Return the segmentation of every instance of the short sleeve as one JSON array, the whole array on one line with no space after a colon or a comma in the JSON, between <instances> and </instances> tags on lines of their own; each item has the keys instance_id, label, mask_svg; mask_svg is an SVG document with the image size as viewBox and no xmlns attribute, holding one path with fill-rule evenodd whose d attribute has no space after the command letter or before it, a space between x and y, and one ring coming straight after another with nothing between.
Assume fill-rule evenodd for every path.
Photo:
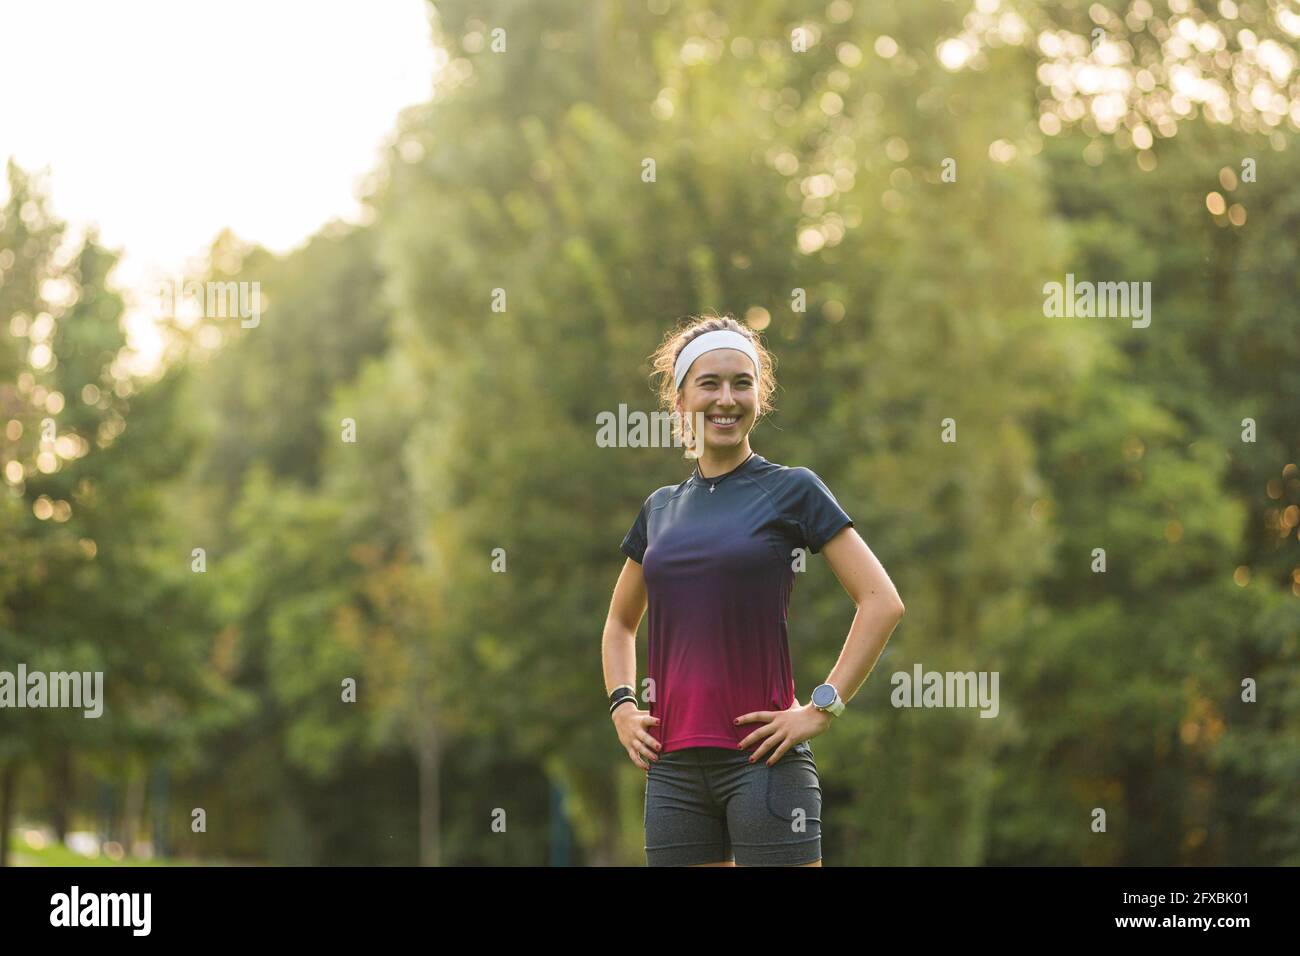
<instances>
[{"instance_id":1,"label":"short sleeve","mask_svg":"<svg viewBox=\"0 0 1300 956\"><path fill-rule=\"evenodd\" d=\"M804 539L811 553L818 554L827 542L845 527L852 527L854 522L820 478L808 468L797 468L797 493L794 497L795 513L791 516L802 532Z\"/></svg>"},{"instance_id":2,"label":"short sleeve","mask_svg":"<svg viewBox=\"0 0 1300 956\"><path fill-rule=\"evenodd\" d=\"M639 564L643 563L644 554L647 547L647 512L649 504L649 498L643 504L635 521L623 540L621 546L621 551L627 556Z\"/></svg>"}]
</instances>

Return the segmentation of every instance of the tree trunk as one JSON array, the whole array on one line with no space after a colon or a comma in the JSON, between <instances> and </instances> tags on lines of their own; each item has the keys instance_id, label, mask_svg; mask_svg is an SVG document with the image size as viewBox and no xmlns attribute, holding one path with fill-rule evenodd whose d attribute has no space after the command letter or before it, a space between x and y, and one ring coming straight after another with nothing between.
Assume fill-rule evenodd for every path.
<instances>
[{"instance_id":1,"label":"tree trunk","mask_svg":"<svg viewBox=\"0 0 1300 956\"><path fill-rule=\"evenodd\" d=\"M16 808L15 803L16 787L20 766L18 758L12 758L5 762L0 773L0 867L9 866L9 837Z\"/></svg>"},{"instance_id":2,"label":"tree trunk","mask_svg":"<svg viewBox=\"0 0 1300 956\"><path fill-rule=\"evenodd\" d=\"M436 727L436 716L431 713L419 722L416 734L416 753L419 782L419 861L421 866L440 866L440 760L439 739Z\"/></svg>"},{"instance_id":3,"label":"tree trunk","mask_svg":"<svg viewBox=\"0 0 1300 956\"><path fill-rule=\"evenodd\" d=\"M58 845L63 845L70 825L70 810L73 800L73 763L70 748L64 747L59 749L54 760L53 772L52 823Z\"/></svg>"},{"instance_id":4,"label":"tree trunk","mask_svg":"<svg viewBox=\"0 0 1300 956\"><path fill-rule=\"evenodd\" d=\"M146 779L139 767L133 767L128 772L125 788L125 797L123 806L122 821L123 830L121 844L126 855L134 857L137 839L141 831L144 813L146 789Z\"/></svg>"}]
</instances>

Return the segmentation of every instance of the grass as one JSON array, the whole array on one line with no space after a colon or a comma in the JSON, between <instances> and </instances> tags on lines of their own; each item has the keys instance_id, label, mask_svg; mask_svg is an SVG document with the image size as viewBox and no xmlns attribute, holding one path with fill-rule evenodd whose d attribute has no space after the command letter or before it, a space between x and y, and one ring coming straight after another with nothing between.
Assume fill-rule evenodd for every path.
<instances>
[{"instance_id":1,"label":"grass","mask_svg":"<svg viewBox=\"0 0 1300 956\"><path fill-rule=\"evenodd\" d=\"M85 857L60 844L52 843L39 850L33 849L17 834L12 834L9 843L9 861L11 866L72 867L175 866L195 865L187 861L176 859L159 859L147 860L128 858L116 861L102 855L96 858Z\"/></svg>"}]
</instances>

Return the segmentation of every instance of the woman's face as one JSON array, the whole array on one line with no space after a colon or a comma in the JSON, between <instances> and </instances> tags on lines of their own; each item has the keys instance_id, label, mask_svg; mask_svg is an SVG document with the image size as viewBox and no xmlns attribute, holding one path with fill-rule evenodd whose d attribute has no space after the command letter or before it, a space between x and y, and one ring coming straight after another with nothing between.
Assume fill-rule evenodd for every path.
<instances>
[{"instance_id":1,"label":"woman's face","mask_svg":"<svg viewBox=\"0 0 1300 956\"><path fill-rule=\"evenodd\" d=\"M753 364L746 354L735 349L714 349L703 354L694 361L683 381L683 391L679 394L678 407L685 417L689 428L695 428L696 412L704 415L704 443L707 448L722 449L742 445L756 420L758 397Z\"/></svg>"}]
</instances>

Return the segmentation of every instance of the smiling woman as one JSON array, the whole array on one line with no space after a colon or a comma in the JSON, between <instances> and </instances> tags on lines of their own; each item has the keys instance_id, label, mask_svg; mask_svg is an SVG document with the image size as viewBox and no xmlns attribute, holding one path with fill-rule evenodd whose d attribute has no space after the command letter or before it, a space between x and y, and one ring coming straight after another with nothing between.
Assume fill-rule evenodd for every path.
<instances>
[{"instance_id":1,"label":"smiling woman","mask_svg":"<svg viewBox=\"0 0 1300 956\"><path fill-rule=\"evenodd\" d=\"M681 485L660 487L647 498L620 548L628 559L618 580L605 629L602 653L612 721L631 761L646 771L645 848L649 865L820 865L822 793L810 738L823 732L864 680L902 614L902 604L887 576L853 529L853 521L814 471L770 462L749 448L749 431L771 405L773 361L753 331L730 318L707 317L674 331L655 354L654 367L665 377L660 396L688 432L702 420L702 433L685 436L698 464ZM804 707L796 698L788 641L787 614L797 564L823 549L859 611L837 667ZM647 713L635 707L635 635L645 609L650 611Z\"/></svg>"},{"instance_id":2,"label":"smiling woman","mask_svg":"<svg viewBox=\"0 0 1300 956\"><path fill-rule=\"evenodd\" d=\"M658 392L661 406L666 412L676 412L677 436L693 449L692 456L699 457L702 449L695 449L688 418L693 412L704 411L720 436L730 431L748 445L747 435L762 417L773 410L772 397L775 390L774 359L751 329L730 317L708 316L691 320L669 333L652 357L652 369L661 377ZM715 401L723 377L727 377L735 388L728 395L734 404L723 405ZM700 338L719 332L730 333L733 338L712 336L713 342ZM740 416L735 426L727 429L726 419L733 416ZM688 391L693 401L689 408L684 404Z\"/></svg>"}]
</instances>

